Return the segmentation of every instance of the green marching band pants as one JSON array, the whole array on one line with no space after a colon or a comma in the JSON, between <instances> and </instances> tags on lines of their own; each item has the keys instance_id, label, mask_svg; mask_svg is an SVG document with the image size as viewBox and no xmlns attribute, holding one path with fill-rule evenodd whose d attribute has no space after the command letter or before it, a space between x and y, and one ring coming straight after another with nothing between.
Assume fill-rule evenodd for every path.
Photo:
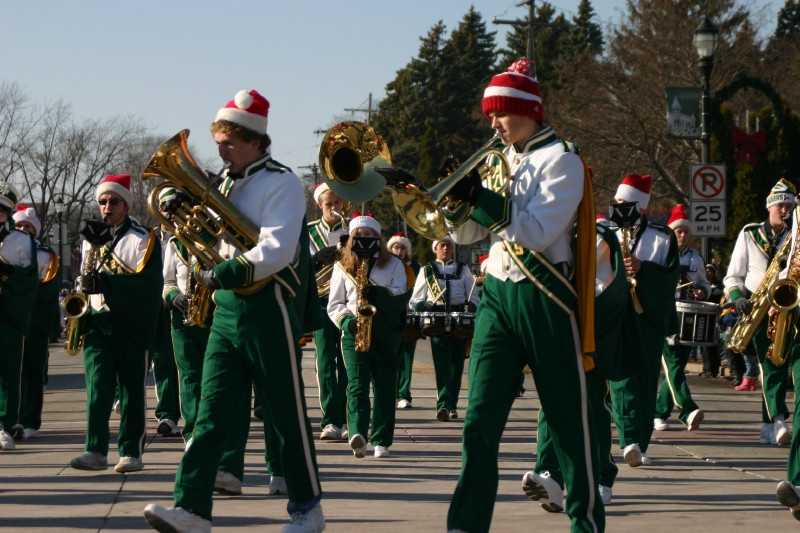
<instances>
[{"instance_id":1,"label":"green marching band pants","mask_svg":"<svg viewBox=\"0 0 800 533\"><path fill-rule=\"evenodd\" d=\"M766 356L771 343L767 336L767 328L768 320L766 317L753 336L752 343L759 362L760 377L762 385L762 423L773 423L778 415L788 419L788 409L786 403L787 381L789 370L788 363L779 367L774 365Z\"/></svg>"},{"instance_id":2,"label":"green marching band pants","mask_svg":"<svg viewBox=\"0 0 800 533\"><path fill-rule=\"evenodd\" d=\"M411 386L413 367L413 363L417 340L410 340L404 339L401 343L399 351L398 377L397 384L397 399L404 399L410 401L412 400L411 390Z\"/></svg>"},{"instance_id":3,"label":"green marching band pants","mask_svg":"<svg viewBox=\"0 0 800 533\"><path fill-rule=\"evenodd\" d=\"M154 343L149 355L152 363L156 399L155 416L157 420L167 419L177 423L180 417L179 380L171 335L170 313L165 304L162 304Z\"/></svg>"},{"instance_id":4,"label":"green marching band pants","mask_svg":"<svg viewBox=\"0 0 800 533\"><path fill-rule=\"evenodd\" d=\"M180 409L184 423L182 433L186 443L191 439L197 416L198 407L200 400L203 359L208 339L209 329L197 326L184 325L184 314L174 308L171 312L171 330L173 351L179 377Z\"/></svg>"},{"instance_id":5,"label":"green marching band pants","mask_svg":"<svg viewBox=\"0 0 800 533\"><path fill-rule=\"evenodd\" d=\"M321 494L311 429L307 418L302 377L297 361L298 339L300 328L291 293L276 282L272 282L259 292L249 296L239 296L230 290L217 290L214 294L216 308L203 364L202 395L192 439L178 469L175 485L175 504L207 519L211 519L213 487L218 464L223 454L227 433L237 431L238 422L232 413L245 413L249 420L251 379L257 390L263 391L265 419L271 419L284 446L280 446L289 496L288 513L306 512L317 504Z\"/></svg>"},{"instance_id":6,"label":"green marching band pants","mask_svg":"<svg viewBox=\"0 0 800 533\"><path fill-rule=\"evenodd\" d=\"M521 369L526 362L531 368L543 409L546 413L557 459L563 473L567 492L566 511L570 519L572 532L597 532L605 530L605 517L597 486L597 470L589 422L588 394L574 313L566 313L528 280L515 283L487 276L478 312L469 363L469 398L465 417L461 474L451 502L447 522L448 529L461 529L475 533L489 530L498 484L497 457L501 436L518 389ZM566 286L548 276L543 267L533 266L533 275L542 280L571 310L576 299Z\"/></svg>"},{"instance_id":7,"label":"green marching band pants","mask_svg":"<svg viewBox=\"0 0 800 533\"><path fill-rule=\"evenodd\" d=\"M791 374L794 387L794 421L792 425L792 438L788 460L787 469L787 480L795 486L800 486L800 425L797 421L800 414L800 343L798 343L796 337L795 342L787 359L783 366L787 368L787 372Z\"/></svg>"},{"instance_id":8,"label":"green marching band pants","mask_svg":"<svg viewBox=\"0 0 800 533\"><path fill-rule=\"evenodd\" d=\"M437 391L436 409L456 410L465 362L467 340L446 336L432 336L430 339L434 365Z\"/></svg>"},{"instance_id":9,"label":"green marching band pants","mask_svg":"<svg viewBox=\"0 0 800 533\"><path fill-rule=\"evenodd\" d=\"M319 392L319 399L322 415L320 423L321 429L330 424L340 428L345 425L346 393L348 384L346 371L340 345L340 331L325 313L323 319L324 326L314 331L316 370ZM327 298L320 298L319 304L323 310L327 304Z\"/></svg>"},{"instance_id":10,"label":"green marching band pants","mask_svg":"<svg viewBox=\"0 0 800 533\"><path fill-rule=\"evenodd\" d=\"M680 345L671 345L665 343L661 359L661 363L664 374L657 396L655 418L668 419L674 407L679 408L679 420L686 425L689 414L698 408L697 404L693 401L685 375L685 369L693 347Z\"/></svg>"}]
</instances>

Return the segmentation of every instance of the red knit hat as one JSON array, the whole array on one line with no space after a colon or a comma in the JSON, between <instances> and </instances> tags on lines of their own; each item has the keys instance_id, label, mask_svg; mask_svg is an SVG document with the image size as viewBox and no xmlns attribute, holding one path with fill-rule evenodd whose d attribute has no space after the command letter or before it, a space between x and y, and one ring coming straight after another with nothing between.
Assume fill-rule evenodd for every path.
<instances>
[{"instance_id":1,"label":"red knit hat","mask_svg":"<svg viewBox=\"0 0 800 533\"><path fill-rule=\"evenodd\" d=\"M218 111L215 117L215 122L219 120L225 120L234 123L259 134L266 134L267 131L269 104L268 100L257 91L253 89L251 90L241 90L237 92L233 100L228 101L225 106Z\"/></svg>"},{"instance_id":2,"label":"red knit hat","mask_svg":"<svg viewBox=\"0 0 800 533\"><path fill-rule=\"evenodd\" d=\"M623 177L622 183L619 185L615 194L615 199L626 201L634 201L638 203L640 208L646 208L649 202L650 194L652 183L652 177L649 175L630 174Z\"/></svg>"},{"instance_id":3,"label":"red knit hat","mask_svg":"<svg viewBox=\"0 0 800 533\"><path fill-rule=\"evenodd\" d=\"M541 124L543 120L543 107L540 87L536 78L532 73L532 65L528 59L522 57L510 65L507 71L493 76L489 84L484 91L482 102L482 111L488 117L491 112L499 112L527 116Z\"/></svg>"},{"instance_id":4,"label":"red knit hat","mask_svg":"<svg viewBox=\"0 0 800 533\"><path fill-rule=\"evenodd\" d=\"M103 178L97 187L95 196L97 201L99 202L100 196L108 192L116 193L119 196L130 206L132 202L131 183L131 176L128 174L121 174L119 175L108 175Z\"/></svg>"},{"instance_id":5,"label":"red knit hat","mask_svg":"<svg viewBox=\"0 0 800 533\"><path fill-rule=\"evenodd\" d=\"M686 211L686 206L679 203L672 208L667 224L670 228L674 230L681 226L690 227L690 219Z\"/></svg>"}]
</instances>

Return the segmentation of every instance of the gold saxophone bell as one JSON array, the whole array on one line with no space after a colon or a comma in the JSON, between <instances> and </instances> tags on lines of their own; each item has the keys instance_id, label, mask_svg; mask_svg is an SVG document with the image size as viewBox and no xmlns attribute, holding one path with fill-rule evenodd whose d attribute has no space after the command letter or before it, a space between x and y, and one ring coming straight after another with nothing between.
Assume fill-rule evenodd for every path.
<instances>
[{"instance_id":1,"label":"gold saxophone bell","mask_svg":"<svg viewBox=\"0 0 800 533\"><path fill-rule=\"evenodd\" d=\"M83 347L83 333L80 327L80 318L88 312L89 306L89 302L87 297L84 293L77 291L71 291L65 298L62 304L66 319L65 351L70 355L74 356L79 354Z\"/></svg>"},{"instance_id":2,"label":"gold saxophone bell","mask_svg":"<svg viewBox=\"0 0 800 533\"><path fill-rule=\"evenodd\" d=\"M787 342L791 341L796 323L794 311L800 304L800 283L791 279L782 279L777 281L769 288L769 303L779 311L771 317L768 328L767 335L773 342L768 349L766 356L774 365L780 367L786 362Z\"/></svg>"}]
</instances>

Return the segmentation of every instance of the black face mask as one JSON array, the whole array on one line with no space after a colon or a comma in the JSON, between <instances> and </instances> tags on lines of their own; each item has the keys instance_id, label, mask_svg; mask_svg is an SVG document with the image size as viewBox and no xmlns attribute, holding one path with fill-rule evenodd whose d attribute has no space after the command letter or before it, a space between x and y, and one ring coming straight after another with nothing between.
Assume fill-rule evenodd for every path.
<instances>
[{"instance_id":1,"label":"black face mask","mask_svg":"<svg viewBox=\"0 0 800 533\"><path fill-rule=\"evenodd\" d=\"M375 237L352 237L352 252L360 258L371 258L378 256L380 249L380 239Z\"/></svg>"},{"instance_id":2,"label":"black face mask","mask_svg":"<svg viewBox=\"0 0 800 533\"><path fill-rule=\"evenodd\" d=\"M615 202L610 204L609 213L609 219L619 227L625 227L625 228L634 226L641 216L638 207L638 202L632 201L626 201L624 202Z\"/></svg>"}]
</instances>

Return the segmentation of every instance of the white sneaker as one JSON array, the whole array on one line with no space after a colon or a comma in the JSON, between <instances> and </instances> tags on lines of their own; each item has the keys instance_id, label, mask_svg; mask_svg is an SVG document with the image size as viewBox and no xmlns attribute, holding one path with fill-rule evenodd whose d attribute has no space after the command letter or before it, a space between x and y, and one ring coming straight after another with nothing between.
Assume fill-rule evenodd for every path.
<instances>
[{"instance_id":1,"label":"white sneaker","mask_svg":"<svg viewBox=\"0 0 800 533\"><path fill-rule=\"evenodd\" d=\"M772 444L775 442L774 437L774 425L769 423L762 423L759 439L760 444Z\"/></svg>"},{"instance_id":2,"label":"white sneaker","mask_svg":"<svg viewBox=\"0 0 800 533\"><path fill-rule=\"evenodd\" d=\"M791 434L783 417L784 416L776 416L773 425L774 443L779 446L784 446L789 444L791 440Z\"/></svg>"},{"instance_id":3,"label":"white sneaker","mask_svg":"<svg viewBox=\"0 0 800 533\"><path fill-rule=\"evenodd\" d=\"M793 486L789 481L782 481L777 485L776 494L779 503L789 508L793 516L796 520L800 521L800 487Z\"/></svg>"},{"instance_id":4,"label":"white sneaker","mask_svg":"<svg viewBox=\"0 0 800 533\"><path fill-rule=\"evenodd\" d=\"M348 441L348 429L345 427L343 427L340 434L340 440L344 441Z\"/></svg>"},{"instance_id":5,"label":"white sneaker","mask_svg":"<svg viewBox=\"0 0 800 533\"><path fill-rule=\"evenodd\" d=\"M133 457L128 457L124 456L120 457L119 461L115 467L115 471L119 473L125 473L143 470L144 466L141 458Z\"/></svg>"},{"instance_id":6,"label":"white sneaker","mask_svg":"<svg viewBox=\"0 0 800 533\"><path fill-rule=\"evenodd\" d=\"M148 504L144 509L144 516L148 523L156 530L164 532L189 533L211 533L211 522L180 507L166 508L156 504Z\"/></svg>"},{"instance_id":7,"label":"white sneaker","mask_svg":"<svg viewBox=\"0 0 800 533\"><path fill-rule=\"evenodd\" d=\"M284 477L280 476L271 475L270 478L267 490L267 495L283 495L288 494L288 490L285 479Z\"/></svg>"},{"instance_id":8,"label":"white sneaker","mask_svg":"<svg viewBox=\"0 0 800 533\"><path fill-rule=\"evenodd\" d=\"M322 430L320 436L320 440L323 441L333 440L333 441L341 439L341 429L336 426L332 424L327 424Z\"/></svg>"},{"instance_id":9,"label":"white sneaker","mask_svg":"<svg viewBox=\"0 0 800 533\"><path fill-rule=\"evenodd\" d=\"M643 463L643 458L641 450L638 444L634 443L626 446L623 450L623 457L625 461L629 466L634 467L640 467Z\"/></svg>"},{"instance_id":10,"label":"white sneaker","mask_svg":"<svg viewBox=\"0 0 800 533\"><path fill-rule=\"evenodd\" d=\"M84 453L72 459L69 465L73 468L81 470L102 470L108 468L107 458L106 456L96 452L84 452Z\"/></svg>"},{"instance_id":11,"label":"white sneaker","mask_svg":"<svg viewBox=\"0 0 800 533\"><path fill-rule=\"evenodd\" d=\"M358 458L363 458L365 454L366 448L366 442L363 436L358 433L351 438L349 442L350 446L353 451L353 455Z\"/></svg>"},{"instance_id":12,"label":"white sneaker","mask_svg":"<svg viewBox=\"0 0 800 533\"><path fill-rule=\"evenodd\" d=\"M664 431L668 429L668 425L666 420L659 418L654 418L653 423L653 429L656 431Z\"/></svg>"},{"instance_id":13,"label":"white sneaker","mask_svg":"<svg viewBox=\"0 0 800 533\"><path fill-rule=\"evenodd\" d=\"M241 481L236 476L229 472L218 470L216 474L214 485L214 490L223 494L234 495L238 495L242 494L242 488Z\"/></svg>"},{"instance_id":14,"label":"white sneaker","mask_svg":"<svg viewBox=\"0 0 800 533\"><path fill-rule=\"evenodd\" d=\"M39 436L39 430L31 428L24 428L23 431L23 438L24 440L28 440L36 437Z\"/></svg>"},{"instance_id":15,"label":"white sneaker","mask_svg":"<svg viewBox=\"0 0 800 533\"><path fill-rule=\"evenodd\" d=\"M601 484L598 488L600 496L604 506L609 505L612 499L613 494L612 493L612 488Z\"/></svg>"},{"instance_id":16,"label":"white sneaker","mask_svg":"<svg viewBox=\"0 0 800 533\"><path fill-rule=\"evenodd\" d=\"M4 430L0 430L0 449L11 450L15 449L15 442L12 436L8 432Z\"/></svg>"},{"instance_id":17,"label":"white sneaker","mask_svg":"<svg viewBox=\"0 0 800 533\"><path fill-rule=\"evenodd\" d=\"M699 429L700 425L704 419L704 412L700 409L696 409L690 413L687 418L687 423L686 421L688 431L695 431Z\"/></svg>"},{"instance_id":18,"label":"white sneaker","mask_svg":"<svg viewBox=\"0 0 800 533\"><path fill-rule=\"evenodd\" d=\"M382 458L389 457L390 453L387 447L380 445L375 445L374 450L374 457L377 458Z\"/></svg>"},{"instance_id":19,"label":"white sneaker","mask_svg":"<svg viewBox=\"0 0 800 533\"><path fill-rule=\"evenodd\" d=\"M159 420L157 424L157 433L162 436L166 437L179 435L180 432L176 423L172 420L164 418Z\"/></svg>"},{"instance_id":20,"label":"white sneaker","mask_svg":"<svg viewBox=\"0 0 800 533\"><path fill-rule=\"evenodd\" d=\"M293 513L290 517L289 523L282 528L282 533L319 533L325 529L325 519L321 508L321 504L317 503L312 509L304 513Z\"/></svg>"},{"instance_id":21,"label":"white sneaker","mask_svg":"<svg viewBox=\"0 0 800 533\"><path fill-rule=\"evenodd\" d=\"M654 460L650 458L650 457L643 454L641 456L641 464L644 466L650 466L654 464Z\"/></svg>"},{"instance_id":22,"label":"white sneaker","mask_svg":"<svg viewBox=\"0 0 800 533\"><path fill-rule=\"evenodd\" d=\"M457 420L458 418L458 413L456 409L450 409L448 415L449 413L449 419L452 420Z\"/></svg>"},{"instance_id":23,"label":"white sneaker","mask_svg":"<svg viewBox=\"0 0 800 533\"><path fill-rule=\"evenodd\" d=\"M534 501L539 501L542 508L549 512L555 513L563 511L563 489L546 473L540 475L532 471L524 472L522 480L522 488L528 498Z\"/></svg>"},{"instance_id":24,"label":"white sneaker","mask_svg":"<svg viewBox=\"0 0 800 533\"><path fill-rule=\"evenodd\" d=\"M400 399L397 403L397 408L402 409L408 409L412 407L412 403L411 400L404 399Z\"/></svg>"}]
</instances>

